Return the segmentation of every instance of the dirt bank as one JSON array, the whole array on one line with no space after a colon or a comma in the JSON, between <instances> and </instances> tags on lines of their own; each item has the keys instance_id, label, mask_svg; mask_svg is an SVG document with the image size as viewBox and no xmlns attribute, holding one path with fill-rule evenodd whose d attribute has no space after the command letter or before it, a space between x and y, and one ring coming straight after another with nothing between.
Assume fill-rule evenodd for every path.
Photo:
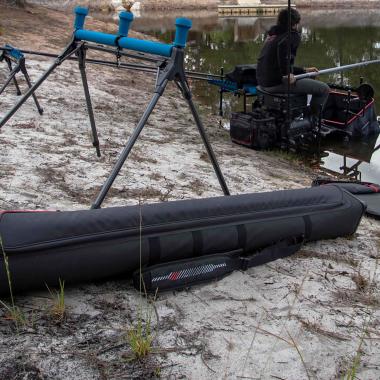
<instances>
[{"instance_id":1,"label":"dirt bank","mask_svg":"<svg viewBox=\"0 0 380 380\"><path fill-rule=\"evenodd\" d=\"M47 290L16 297L21 318L17 330L5 308L0 306L0 379L144 379L149 378L182 379L340 379L353 368L360 379L378 379L380 347L379 251L380 223L364 217L355 236L308 244L295 256L243 272L236 272L220 281L181 292L160 295L154 302L148 303L137 295L129 278L72 287L65 290L66 315L61 321L51 309L52 298ZM37 114L33 102L28 101L0 132L0 209L82 209L91 204L152 95L154 77L138 73L88 65L88 75L103 156L97 159L89 135L89 125L77 64L66 61L36 93L45 111L42 117ZM190 115L175 86L171 85L149 121L104 206L151 202L220 195L221 191ZM256 152L232 144L226 132L218 128L218 119L207 109L201 108L202 117L228 184L233 194L308 186L315 174L297 162L269 152ZM69 40L72 30L72 16L42 8L19 10L0 3L2 32L0 43L9 42L20 48L59 52ZM131 347L126 337L138 320L151 321L153 352L145 359L133 361ZM38 78L51 62L43 58L27 57L27 63L32 79ZM0 96L0 118L17 100L13 86ZM89 18L87 27L113 33L117 25L99 22ZM0 63L0 84L4 81L8 70ZM20 80L24 92L25 83Z\"/></svg>"}]
</instances>

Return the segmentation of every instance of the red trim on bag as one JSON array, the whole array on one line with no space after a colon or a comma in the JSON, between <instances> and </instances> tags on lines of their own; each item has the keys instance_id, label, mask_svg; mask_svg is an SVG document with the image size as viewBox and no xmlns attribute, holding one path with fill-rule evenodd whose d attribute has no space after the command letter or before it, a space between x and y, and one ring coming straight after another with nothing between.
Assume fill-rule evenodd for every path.
<instances>
[{"instance_id":1,"label":"red trim on bag","mask_svg":"<svg viewBox=\"0 0 380 380\"><path fill-rule=\"evenodd\" d=\"M347 121L347 125L352 123L355 119L359 118L374 102L374 99L372 99L364 108L364 112L362 108L358 113L357 113L352 116L352 118ZM346 123L336 121L332 120L324 119L322 120L327 123L340 125L344 126ZM334 93L340 94L342 94L338 92L336 92ZM366 125L369 123L368 121Z\"/></svg>"},{"instance_id":2,"label":"red trim on bag","mask_svg":"<svg viewBox=\"0 0 380 380\"><path fill-rule=\"evenodd\" d=\"M380 187L377 186L373 184L367 184L368 187L375 193L379 193L380 191Z\"/></svg>"},{"instance_id":3,"label":"red trim on bag","mask_svg":"<svg viewBox=\"0 0 380 380\"><path fill-rule=\"evenodd\" d=\"M8 213L34 213L51 212L55 212L58 210L0 210L0 217L5 214Z\"/></svg>"}]
</instances>

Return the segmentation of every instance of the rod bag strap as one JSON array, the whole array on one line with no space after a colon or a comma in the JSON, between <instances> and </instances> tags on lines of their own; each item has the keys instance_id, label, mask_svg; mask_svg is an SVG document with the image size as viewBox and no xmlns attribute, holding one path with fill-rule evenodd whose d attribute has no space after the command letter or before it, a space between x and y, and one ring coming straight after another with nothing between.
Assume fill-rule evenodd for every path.
<instances>
[{"instance_id":1,"label":"rod bag strap","mask_svg":"<svg viewBox=\"0 0 380 380\"><path fill-rule=\"evenodd\" d=\"M255 253L254 255L246 257L240 257L241 265L240 269L245 270L249 268L265 264L272 261L290 256L297 252L301 247L304 241L304 235L299 235L301 236L288 238L280 241Z\"/></svg>"},{"instance_id":2,"label":"rod bag strap","mask_svg":"<svg viewBox=\"0 0 380 380\"><path fill-rule=\"evenodd\" d=\"M218 280L236 270L245 270L249 268L292 255L300 249L304 240L304 235L301 236L284 239L249 256L243 256L243 249L238 249L233 251L190 258L146 267L133 273L133 282L136 289L149 293L158 291L164 291L180 289L206 282Z\"/></svg>"}]
</instances>

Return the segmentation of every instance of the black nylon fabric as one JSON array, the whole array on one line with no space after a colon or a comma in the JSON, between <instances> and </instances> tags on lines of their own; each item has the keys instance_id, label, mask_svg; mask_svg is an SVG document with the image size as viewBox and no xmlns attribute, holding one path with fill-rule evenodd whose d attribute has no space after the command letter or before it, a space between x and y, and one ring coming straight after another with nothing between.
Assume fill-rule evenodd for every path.
<instances>
[{"instance_id":1,"label":"black nylon fabric","mask_svg":"<svg viewBox=\"0 0 380 380\"><path fill-rule=\"evenodd\" d=\"M312 186L331 185L339 187L352 194L366 205L366 214L371 217L378 219L380 219L380 185L375 183L355 181L353 182L347 181L343 181L335 180L330 178L318 177L312 182Z\"/></svg>"},{"instance_id":2,"label":"black nylon fabric","mask_svg":"<svg viewBox=\"0 0 380 380\"><path fill-rule=\"evenodd\" d=\"M70 212L22 213L4 213L0 220L0 232L9 261L14 292L57 285L59 279L64 280L67 284L128 275L141 266L178 260L239 250L247 255L286 239L303 235L310 241L323 238L332 238L352 234L356 229L364 210L362 203L352 195L335 186L325 186L307 189L262 193L146 205L140 210L139 206ZM0 256L0 293L8 293L8 283L3 258ZM142 224L140 228L140 212L142 216Z\"/></svg>"},{"instance_id":3,"label":"black nylon fabric","mask_svg":"<svg viewBox=\"0 0 380 380\"><path fill-rule=\"evenodd\" d=\"M292 190L201 199L150 204L141 206L141 213L142 217L141 230L143 235L169 232L183 229L208 226L213 223L222 224L248 220L255 218L268 216L272 217L286 215L292 210L312 212L323 208L334 207L344 203L343 192L334 187L328 189L316 187L309 189ZM139 206L124 207L67 212L5 213L0 220L0 231L5 249L9 252L30 250L55 247L70 244L122 236L138 236L140 229L140 210Z\"/></svg>"}]
</instances>

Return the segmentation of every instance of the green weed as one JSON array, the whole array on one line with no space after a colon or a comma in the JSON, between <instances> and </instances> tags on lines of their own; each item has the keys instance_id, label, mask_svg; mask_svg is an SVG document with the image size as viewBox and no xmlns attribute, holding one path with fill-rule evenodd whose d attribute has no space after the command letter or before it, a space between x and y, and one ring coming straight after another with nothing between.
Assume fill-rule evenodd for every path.
<instances>
[{"instance_id":1,"label":"green weed","mask_svg":"<svg viewBox=\"0 0 380 380\"><path fill-rule=\"evenodd\" d=\"M52 291L47 285L47 288L51 296L52 300L52 304L50 310L50 315L55 322L60 323L64 320L66 314L65 295L65 282L60 279L59 280L59 290L54 290Z\"/></svg>"},{"instance_id":2,"label":"green weed","mask_svg":"<svg viewBox=\"0 0 380 380\"><path fill-rule=\"evenodd\" d=\"M7 277L11 305L9 305L4 302L0 300L0 304L4 307L7 313L6 315L6 319L11 320L15 324L17 331L21 327L27 326L28 321L23 311L19 307L15 305L15 302L13 294L11 273L9 265L8 256L6 255L1 237L0 238L0 244L4 261L4 264Z\"/></svg>"},{"instance_id":3,"label":"green weed","mask_svg":"<svg viewBox=\"0 0 380 380\"><path fill-rule=\"evenodd\" d=\"M346 374L344 375L343 380L354 380L357 378L357 374L360 364L362 355L362 351L361 351L365 336L367 333L367 327L365 327L361 336L357 350L351 366Z\"/></svg>"},{"instance_id":4,"label":"green weed","mask_svg":"<svg viewBox=\"0 0 380 380\"><path fill-rule=\"evenodd\" d=\"M140 266L140 282L139 286L140 294L140 303L137 324L127 330L126 338L132 352L132 359L140 360L150 354L152 350L152 344L154 340L154 337L152 333L152 311L149 307L149 303L145 303L143 300L143 293L147 296L145 284L142 278L142 227L142 200L140 196L139 203L139 238L140 242L139 246ZM143 301L145 304L143 307Z\"/></svg>"},{"instance_id":5,"label":"green weed","mask_svg":"<svg viewBox=\"0 0 380 380\"><path fill-rule=\"evenodd\" d=\"M127 339L133 354L134 359L140 360L148 355L152 350L153 337L152 333L151 324L151 318L143 322L142 318L139 318L136 326L130 328L127 332Z\"/></svg>"}]
</instances>

